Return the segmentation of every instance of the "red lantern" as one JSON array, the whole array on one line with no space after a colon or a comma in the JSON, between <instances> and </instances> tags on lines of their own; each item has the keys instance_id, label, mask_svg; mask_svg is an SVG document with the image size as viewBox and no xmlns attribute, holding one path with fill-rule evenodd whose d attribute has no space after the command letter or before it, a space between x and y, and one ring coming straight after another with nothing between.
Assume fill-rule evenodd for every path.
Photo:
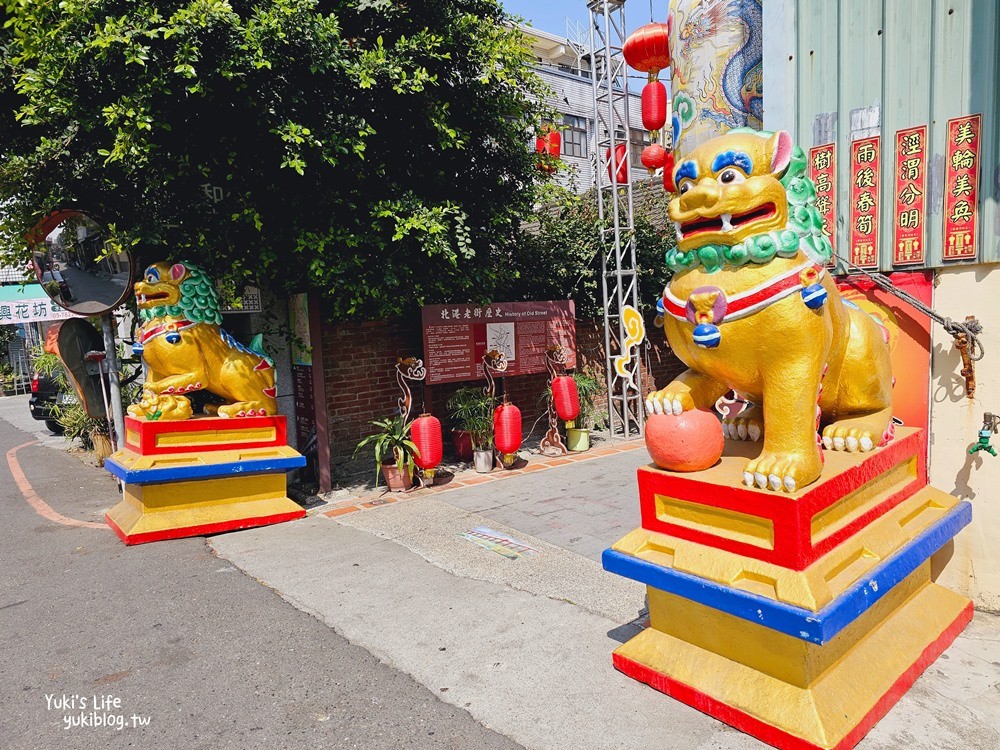
<instances>
[{"instance_id":1,"label":"red lantern","mask_svg":"<svg viewBox=\"0 0 1000 750\"><path fill-rule=\"evenodd\" d=\"M644 149L641 155L641 163L648 169L651 175L657 169L664 167L668 159L668 154L666 150L658 144L652 144Z\"/></svg>"},{"instance_id":2,"label":"red lantern","mask_svg":"<svg viewBox=\"0 0 1000 750\"><path fill-rule=\"evenodd\" d=\"M642 121L645 128L650 131L658 132L666 123L666 107L667 95L665 85L658 80L647 83L642 91L641 100Z\"/></svg>"},{"instance_id":3,"label":"red lantern","mask_svg":"<svg viewBox=\"0 0 1000 750\"><path fill-rule=\"evenodd\" d=\"M628 37L623 47L623 54L628 65L636 70L650 74L654 80L659 71L670 66L669 25L664 23L650 23L639 28Z\"/></svg>"},{"instance_id":4,"label":"red lantern","mask_svg":"<svg viewBox=\"0 0 1000 750\"><path fill-rule=\"evenodd\" d=\"M505 401L494 411L494 444L501 453L507 455L515 454L522 444L522 420L519 408Z\"/></svg>"},{"instance_id":5,"label":"red lantern","mask_svg":"<svg viewBox=\"0 0 1000 750\"><path fill-rule=\"evenodd\" d=\"M556 412L559 418L567 422L571 422L576 419L580 411L580 405L578 391L575 380L569 376L558 376L553 379L551 387Z\"/></svg>"},{"instance_id":6,"label":"red lantern","mask_svg":"<svg viewBox=\"0 0 1000 750\"><path fill-rule=\"evenodd\" d=\"M541 134L536 136L535 145L536 152L540 154L546 154L553 159L559 160L561 153L561 135L558 131L552 130L546 130ZM538 161L535 166L541 171L550 174L555 173L555 166Z\"/></svg>"},{"instance_id":7,"label":"red lantern","mask_svg":"<svg viewBox=\"0 0 1000 750\"><path fill-rule=\"evenodd\" d=\"M663 168L663 182L665 191L672 193L676 191L676 187L673 174L674 170L674 154L667 152L666 161Z\"/></svg>"},{"instance_id":8,"label":"red lantern","mask_svg":"<svg viewBox=\"0 0 1000 750\"><path fill-rule=\"evenodd\" d=\"M617 163L617 169L614 181L617 184L628 184L628 155L627 151L628 147L626 143L619 143L615 148L615 160ZM605 157L608 161L607 171L610 180L614 166L611 160L611 148L605 150Z\"/></svg>"},{"instance_id":9,"label":"red lantern","mask_svg":"<svg viewBox=\"0 0 1000 750\"><path fill-rule=\"evenodd\" d=\"M561 134L557 131L551 131L545 135L546 149L550 157L554 159L559 159L561 154Z\"/></svg>"},{"instance_id":10,"label":"red lantern","mask_svg":"<svg viewBox=\"0 0 1000 750\"><path fill-rule=\"evenodd\" d=\"M422 414L413 421L411 428L411 437L418 450L418 455L414 456L414 464L426 472L431 472L440 464L443 454L442 427L440 421L435 417L429 414Z\"/></svg>"}]
</instances>

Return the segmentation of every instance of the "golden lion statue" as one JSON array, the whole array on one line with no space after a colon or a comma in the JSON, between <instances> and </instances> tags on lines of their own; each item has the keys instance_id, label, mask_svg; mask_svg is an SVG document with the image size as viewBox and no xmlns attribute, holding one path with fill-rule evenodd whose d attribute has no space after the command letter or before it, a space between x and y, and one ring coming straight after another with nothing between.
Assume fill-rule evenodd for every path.
<instances>
[{"instance_id":1,"label":"golden lion statue","mask_svg":"<svg viewBox=\"0 0 1000 750\"><path fill-rule=\"evenodd\" d=\"M224 417L264 416L277 414L275 376L272 362L261 349L258 336L248 349L220 327L222 319L217 291L204 271L195 265L184 263L155 263L146 269L142 280L135 284L137 304L143 325L139 333L139 345L149 369L140 403L129 407L129 414L153 420L183 420L192 417L192 406L186 394L203 389L223 398L227 402L220 406L210 405L206 410Z\"/></svg>"},{"instance_id":2,"label":"golden lion statue","mask_svg":"<svg viewBox=\"0 0 1000 750\"><path fill-rule=\"evenodd\" d=\"M756 404L751 410L724 420L723 429L728 438L764 441L762 454L745 465L743 478L746 485L791 492L818 479L823 465L822 448L866 452L892 439L891 399L892 383L887 335L874 319L842 298L826 266L833 254L815 203L815 187L806 174L806 156L785 131L770 133L740 129L704 143L679 162L674 172L677 193L668 206L677 231L678 246L667 253L667 264L674 273L664 293L664 327L670 347L689 368L665 388L646 397L648 412L678 414L689 409L710 408L731 389Z\"/></svg>"}]
</instances>

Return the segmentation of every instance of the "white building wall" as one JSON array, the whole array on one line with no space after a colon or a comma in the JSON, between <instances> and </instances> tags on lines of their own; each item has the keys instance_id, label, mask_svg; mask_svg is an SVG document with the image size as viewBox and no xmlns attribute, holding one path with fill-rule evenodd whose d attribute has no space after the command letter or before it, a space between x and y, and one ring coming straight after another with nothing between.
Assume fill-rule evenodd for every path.
<instances>
[{"instance_id":1,"label":"white building wall","mask_svg":"<svg viewBox=\"0 0 1000 750\"><path fill-rule=\"evenodd\" d=\"M593 82L587 75L569 73L548 65L539 65L536 69L542 79L551 91L545 102L547 106L563 115L572 115L586 118L588 127L587 157L581 158L566 155L564 142L562 161L572 169L559 172L555 178L558 183L579 192L587 191L594 183L595 148ZM628 114L631 128L643 131L641 112L641 87L636 81L636 91L630 90ZM631 172L633 180L647 176L645 168L636 161Z\"/></svg>"},{"instance_id":2,"label":"white building wall","mask_svg":"<svg viewBox=\"0 0 1000 750\"><path fill-rule=\"evenodd\" d=\"M973 399L967 399L960 356L952 337L936 324L932 330L932 347L930 481L937 488L973 503L973 521L943 552L941 563L950 558L940 577L940 582L973 598L978 608L1000 613L1000 491L1000 460L982 451L970 456L968 449L976 443L984 412L1000 413L1000 297L995 292L1000 286L1000 266L978 265L938 270L934 295L934 308L943 315L962 322L967 315L975 315L985 327L981 338L986 354L975 366L977 387ZM995 436L993 445L1000 449L1000 436Z\"/></svg>"}]
</instances>

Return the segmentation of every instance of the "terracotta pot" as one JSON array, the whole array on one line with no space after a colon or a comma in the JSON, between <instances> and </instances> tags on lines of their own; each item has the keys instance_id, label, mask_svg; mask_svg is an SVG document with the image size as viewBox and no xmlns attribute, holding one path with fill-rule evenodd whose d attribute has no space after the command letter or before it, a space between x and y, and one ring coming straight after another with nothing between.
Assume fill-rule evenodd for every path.
<instances>
[{"instance_id":1,"label":"terracotta pot","mask_svg":"<svg viewBox=\"0 0 1000 750\"><path fill-rule=\"evenodd\" d=\"M381 467L383 476L390 491L395 492L402 492L410 489L413 485L413 479L411 474L405 470L400 471L395 463L383 463Z\"/></svg>"},{"instance_id":2,"label":"terracotta pot","mask_svg":"<svg viewBox=\"0 0 1000 750\"><path fill-rule=\"evenodd\" d=\"M471 461L473 457L473 450L470 432L463 430L453 429L452 434L453 444L456 457L461 461Z\"/></svg>"}]
</instances>

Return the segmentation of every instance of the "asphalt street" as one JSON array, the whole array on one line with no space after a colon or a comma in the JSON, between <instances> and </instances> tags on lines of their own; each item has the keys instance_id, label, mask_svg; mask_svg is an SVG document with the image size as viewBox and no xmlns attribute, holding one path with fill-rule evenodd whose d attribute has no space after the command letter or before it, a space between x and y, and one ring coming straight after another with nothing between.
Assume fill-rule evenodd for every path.
<instances>
[{"instance_id":1,"label":"asphalt street","mask_svg":"<svg viewBox=\"0 0 1000 750\"><path fill-rule=\"evenodd\" d=\"M125 548L101 523L104 509L118 499L111 476L83 462L28 418L23 397L0 401L0 559L0 749L159 748L531 748L535 750L752 750L762 743L613 670L610 653L644 626L645 587L605 571L591 553L635 523L634 475L641 451L626 451L418 498L228 534ZM867 750L1000 749L1000 618L978 611L972 623L858 746ZM532 550L514 560L469 540L469 531L483 527L512 536ZM38 497L32 505L16 484L21 470ZM97 717L123 726L90 726ZM70 519L98 527L64 525Z\"/></svg>"},{"instance_id":2,"label":"asphalt street","mask_svg":"<svg viewBox=\"0 0 1000 750\"><path fill-rule=\"evenodd\" d=\"M202 537L127 548L108 529L65 525L42 516L25 500L5 461L0 466L0 727L0 749L9 750L116 748L245 750L255 748L514 748L518 745L478 724L464 709L443 703L433 692L349 642L315 618L292 607L271 590L212 553ZM87 466L65 450L34 444L17 449L15 458L37 494L63 517L99 524L105 508L117 501L118 491L110 476ZM0 419L0 454L6 454L36 437Z\"/></svg>"}]
</instances>

